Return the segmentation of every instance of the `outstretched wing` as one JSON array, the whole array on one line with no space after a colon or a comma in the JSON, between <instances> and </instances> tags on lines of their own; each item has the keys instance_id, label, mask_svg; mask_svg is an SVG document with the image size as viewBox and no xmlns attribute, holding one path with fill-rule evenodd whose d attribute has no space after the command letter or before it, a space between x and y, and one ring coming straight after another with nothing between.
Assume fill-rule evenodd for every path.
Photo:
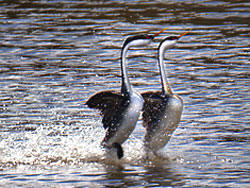
<instances>
[{"instance_id":1,"label":"outstretched wing","mask_svg":"<svg viewBox=\"0 0 250 188\"><path fill-rule=\"evenodd\" d=\"M151 92L146 92L141 94L144 100L143 111L142 118L143 116L143 125L147 130L151 130L155 129L158 125L164 112L166 104L166 98L162 97L160 92L155 92L149 91Z\"/></svg>"},{"instance_id":2,"label":"outstretched wing","mask_svg":"<svg viewBox=\"0 0 250 188\"><path fill-rule=\"evenodd\" d=\"M86 105L90 108L92 108L100 110L102 117L103 117L102 122L105 129L109 127L111 127L111 128L118 123L121 119L121 115L128 105L129 101L128 97L123 96L119 93L115 91L102 91L97 93L90 97L86 103Z\"/></svg>"}]
</instances>

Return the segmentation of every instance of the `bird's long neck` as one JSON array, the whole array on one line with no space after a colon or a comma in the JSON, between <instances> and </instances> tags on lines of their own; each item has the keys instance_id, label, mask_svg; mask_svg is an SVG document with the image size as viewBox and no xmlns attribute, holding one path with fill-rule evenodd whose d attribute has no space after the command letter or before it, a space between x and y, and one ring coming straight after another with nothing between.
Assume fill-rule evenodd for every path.
<instances>
[{"instance_id":1,"label":"bird's long neck","mask_svg":"<svg viewBox=\"0 0 250 188\"><path fill-rule=\"evenodd\" d=\"M167 76L165 71L164 60L164 53L165 49L162 47L160 47L158 51L158 62L160 73L161 78L162 90L162 94L164 95L168 94L172 94L173 93L170 85L167 79Z\"/></svg>"},{"instance_id":2,"label":"bird's long neck","mask_svg":"<svg viewBox=\"0 0 250 188\"><path fill-rule=\"evenodd\" d=\"M129 46L127 45L125 46L123 46L121 53L121 65L122 81L121 92L124 94L128 94L132 92L132 88L128 78L127 65L127 60L126 58L127 52L129 48Z\"/></svg>"}]
</instances>

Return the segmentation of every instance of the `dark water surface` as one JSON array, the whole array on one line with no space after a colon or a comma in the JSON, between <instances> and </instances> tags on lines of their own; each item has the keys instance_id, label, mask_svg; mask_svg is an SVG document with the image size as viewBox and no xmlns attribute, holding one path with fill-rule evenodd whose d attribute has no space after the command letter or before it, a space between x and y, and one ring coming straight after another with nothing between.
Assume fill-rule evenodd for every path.
<instances>
[{"instance_id":1,"label":"dark water surface","mask_svg":"<svg viewBox=\"0 0 250 188\"><path fill-rule=\"evenodd\" d=\"M245 0L217 1L207 0L159 1L87 1L83 0L65 1L22 1L0 1L0 171L0 187L7 187L139 187L249 187L250 179L250 149L249 106L250 98L249 85L250 17L250 2ZM170 82L175 91L183 98L185 107L181 122L165 150L170 160L145 161L142 140L145 132L140 119L134 132L124 145L125 157L119 162L105 159L104 152L99 145L105 133L101 125L101 121L97 112L87 108L84 103L89 96L100 90L120 88L119 54L122 43L127 36L142 33L154 34L165 27L169 28L148 47L130 50L129 55L129 69L131 81L137 90L143 91L160 89L158 70L156 64L156 48L161 39L169 35L178 35L192 28L191 32L180 40L176 47L165 53L165 60Z\"/></svg>"}]
</instances>

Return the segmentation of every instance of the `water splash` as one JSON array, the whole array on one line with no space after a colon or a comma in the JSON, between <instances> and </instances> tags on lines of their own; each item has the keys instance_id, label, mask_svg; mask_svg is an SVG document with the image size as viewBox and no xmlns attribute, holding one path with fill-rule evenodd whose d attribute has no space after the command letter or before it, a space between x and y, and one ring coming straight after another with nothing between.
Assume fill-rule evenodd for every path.
<instances>
[{"instance_id":1,"label":"water splash","mask_svg":"<svg viewBox=\"0 0 250 188\"><path fill-rule=\"evenodd\" d=\"M105 134L105 130L100 126L101 122L97 121L98 122L91 122L97 126L90 126L78 125L79 130L74 133L68 134L73 131L69 128L71 127L60 125L42 125L33 132L28 131L13 133L4 139L1 140L0 145L1 154L0 155L0 166L2 169L24 165L34 168L36 166L40 168L45 168L69 166L80 166L85 163L91 163L95 162L103 164L109 164L122 165L126 164L143 165L147 164L143 147L143 142L141 138L137 138L133 135L123 144L125 155L121 160L118 160L114 151L106 151L99 145ZM162 161L153 159L149 164L152 164L152 161L157 162Z\"/></svg>"}]
</instances>

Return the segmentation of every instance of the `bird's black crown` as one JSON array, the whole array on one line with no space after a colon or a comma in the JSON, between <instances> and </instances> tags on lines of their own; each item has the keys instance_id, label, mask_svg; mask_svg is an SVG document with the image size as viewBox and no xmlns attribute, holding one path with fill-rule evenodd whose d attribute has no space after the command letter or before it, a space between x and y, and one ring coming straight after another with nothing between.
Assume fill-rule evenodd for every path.
<instances>
[{"instance_id":1,"label":"bird's black crown","mask_svg":"<svg viewBox=\"0 0 250 188\"><path fill-rule=\"evenodd\" d=\"M139 35L131 36L129 37L125 40L124 45L125 46L129 43L135 40L140 40L141 39L145 40L146 39L150 40L154 38L153 37L152 35L142 34L143 35Z\"/></svg>"}]
</instances>

